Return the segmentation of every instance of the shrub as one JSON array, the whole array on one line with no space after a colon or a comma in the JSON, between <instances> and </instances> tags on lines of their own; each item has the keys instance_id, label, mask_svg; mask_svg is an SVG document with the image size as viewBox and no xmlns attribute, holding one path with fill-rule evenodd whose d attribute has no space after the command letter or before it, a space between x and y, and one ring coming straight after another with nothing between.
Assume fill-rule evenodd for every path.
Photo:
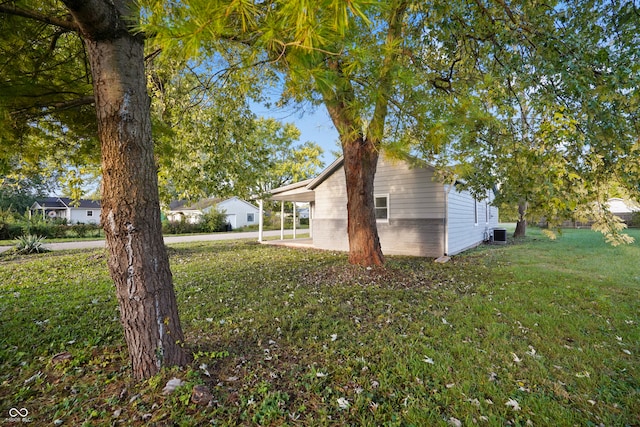
<instances>
[{"instance_id":1,"label":"shrub","mask_svg":"<svg viewBox=\"0 0 640 427\"><path fill-rule=\"evenodd\" d=\"M168 234L180 234L197 233L201 231L201 224L193 224L188 222L183 219L179 221L162 221L162 227L163 233Z\"/></svg>"},{"instance_id":2,"label":"shrub","mask_svg":"<svg viewBox=\"0 0 640 427\"><path fill-rule=\"evenodd\" d=\"M211 211L203 215L201 222L201 228L203 232L213 232L228 231L228 226L227 221L225 213L217 211L216 209L211 209Z\"/></svg>"},{"instance_id":3,"label":"shrub","mask_svg":"<svg viewBox=\"0 0 640 427\"><path fill-rule=\"evenodd\" d=\"M27 234L21 236L17 238L17 243L15 247L17 253L24 254L28 254L48 252L49 250L45 248L43 242L45 239L45 237L31 234Z\"/></svg>"},{"instance_id":4,"label":"shrub","mask_svg":"<svg viewBox=\"0 0 640 427\"><path fill-rule=\"evenodd\" d=\"M628 226L630 227L639 228L640 226L640 211L637 211L632 213L631 218L628 222Z\"/></svg>"},{"instance_id":5,"label":"shrub","mask_svg":"<svg viewBox=\"0 0 640 427\"><path fill-rule=\"evenodd\" d=\"M0 240L9 240L14 239L18 237L23 233L22 226L17 223L11 223L8 222L4 223L0 223Z\"/></svg>"},{"instance_id":6,"label":"shrub","mask_svg":"<svg viewBox=\"0 0 640 427\"><path fill-rule=\"evenodd\" d=\"M75 233L77 237L81 238L85 237L90 234L100 234L96 232L101 228L96 224L89 224L79 223L71 226L70 228L73 233Z\"/></svg>"}]
</instances>

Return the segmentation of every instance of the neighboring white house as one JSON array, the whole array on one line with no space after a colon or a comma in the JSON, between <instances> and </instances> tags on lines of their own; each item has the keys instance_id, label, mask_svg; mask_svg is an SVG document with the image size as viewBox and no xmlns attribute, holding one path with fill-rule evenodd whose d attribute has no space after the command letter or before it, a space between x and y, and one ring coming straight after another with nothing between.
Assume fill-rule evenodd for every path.
<instances>
[{"instance_id":1,"label":"neighboring white house","mask_svg":"<svg viewBox=\"0 0 640 427\"><path fill-rule=\"evenodd\" d=\"M631 201L626 201L621 198L610 198L607 203L610 212L619 217L623 220L628 223L632 218L634 212L640 212L640 206Z\"/></svg>"},{"instance_id":2,"label":"neighboring white house","mask_svg":"<svg viewBox=\"0 0 640 427\"><path fill-rule=\"evenodd\" d=\"M374 184L374 196L378 231L383 253L390 255L407 255L433 257L456 254L481 244L498 224L498 209L490 204L493 199L493 193L488 190L486 199L476 200L468 191L459 191L455 185L445 185L434 180L434 167L422 161L419 166L412 166L406 161L389 159L383 153L379 159ZM347 220L347 201L343 159L339 158L316 178L276 189L271 192L271 200L310 202L310 224L313 248L348 251Z\"/></svg>"},{"instance_id":3,"label":"neighboring white house","mask_svg":"<svg viewBox=\"0 0 640 427\"><path fill-rule=\"evenodd\" d=\"M258 225L259 208L254 205L240 198L234 196L218 203L216 207L218 211L226 213L227 221L231 226L234 229L252 225ZM203 209L204 212L209 212L212 207Z\"/></svg>"},{"instance_id":4,"label":"neighboring white house","mask_svg":"<svg viewBox=\"0 0 640 427\"><path fill-rule=\"evenodd\" d=\"M101 206L99 201L82 199L74 202L71 198L63 197L48 197L36 200L30 208L30 215L38 215L44 218L55 219L65 219L69 224L82 223L88 224L89 223L96 224L100 223Z\"/></svg>"},{"instance_id":5,"label":"neighboring white house","mask_svg":"<svg viewBox=\"0 0 640 427\"><path fill-rule=\"evenodd\" d=\"M214 208L226 214L227 222L234 229L258 224L258 220L259 208L240 198L234 196L228 199L217 199L215 198L205 199L191 205L187 205L183 202L175 202L170 205L170 210L166 212L167 218L171 221L179 221L183 219L188 222L193 223L198 223L204 214L209 212Z\"/></svg>"}]
</instances>

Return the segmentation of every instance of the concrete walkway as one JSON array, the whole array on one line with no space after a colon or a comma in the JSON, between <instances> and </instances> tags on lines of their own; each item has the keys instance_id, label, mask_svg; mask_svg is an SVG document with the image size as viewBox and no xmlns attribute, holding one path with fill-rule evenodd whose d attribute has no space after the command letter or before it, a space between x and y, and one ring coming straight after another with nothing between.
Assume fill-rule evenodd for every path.
<instances>
[{"instance_id":1,"label":"concrete walkway","mask_svg":"<svg viewBox=\"0 0 640 427\"><path fill-rule=\"evenodd\" d=\"M203 234L186 235L178 236L168 236L164 238L165 244L181 243L203 241L235 240L240 239L253 239L258 240L258 231L250 232L237 232L225 233ZM105 247L105 240L97 240L93 241L75 241L56 243L49 243L44 245L47 249L54 250L82 249L95 248L101 248ZM270 230L262 232L264 237L276 237L280 236L280 230ZM0 252L4 252L13 248L13 246L0 246ZM293 234L292 230L285 230L285 235L289 236ZM308 230L304 229L297 232L301 234L308 233Z\"/></svg>"}]
</instances>

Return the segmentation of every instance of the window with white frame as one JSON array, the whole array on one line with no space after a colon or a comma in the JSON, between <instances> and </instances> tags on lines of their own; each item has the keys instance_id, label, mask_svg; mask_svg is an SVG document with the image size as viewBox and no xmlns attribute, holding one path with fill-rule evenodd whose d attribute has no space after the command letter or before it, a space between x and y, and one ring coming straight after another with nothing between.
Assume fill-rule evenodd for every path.
<instances>
[{"instance_id":1,"label":"window with white frame","mask_svg":"<svg viewBox=\"0 0 640 427\"><path fill-rule=\"evenodd\" d=\"M92 210L88 210L86 214L87 217L91 217L93 216L93 212Z\"/></svg>"},{"instance_id":2,"label":"window with white frame","mask_svg":"<svg viewBox=\"0 0 640 427\"><path fill-rule=\"evenodd\" d=\"M377 221L388 221L389 217L389 194L385 195L375 195L374 199L375 201L375 215Z\"/></svg>"},{"instance_id":3,"label":"window with white frame","mask_svg":"<svg viewBox=\"0 0 640 427\"><path fill-rule=\"evenodd\" d=\"M247 213L247 222L250 223L254 222L255 220L255 214L253 213Z\"/></svg>"}]
</instances>

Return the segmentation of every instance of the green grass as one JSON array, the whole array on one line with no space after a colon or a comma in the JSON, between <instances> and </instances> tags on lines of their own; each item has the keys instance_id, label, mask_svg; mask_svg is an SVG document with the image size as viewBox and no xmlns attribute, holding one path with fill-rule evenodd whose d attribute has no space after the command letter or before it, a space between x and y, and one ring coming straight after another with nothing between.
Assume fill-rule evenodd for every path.
<instances>
[{"instance_id":1,"label":"green grass","mask_svg":"<svg viewBox=\"0 0 640 427\"><path fill-rule=\"evenodd\" d=\"M640 425L640 309L639 244L614 248L606 245L598 234L585 230L568 230L554 242L532 229L524 242L478 248L443 264L407 257L389 258L385 269L368 270L347 265L346 254L265 246L246 241L196 243L169 247L183 330L196 359L189 368L170 369L144 382L131 381L114 294L102 251L56 252L26 257L13 255L0 258L0 409L6 418L9 408L27 408L34 425L50 425L57 419L68 425L355 425L451 425L458 419L462 425L630 425ZM193 384L207 384L215 401L206 408L188 402ZM174 375L188 384L167 397L160 391ZM69 351L72 359L54 364L53 355Z\"/></svg>"}]
</instances>

